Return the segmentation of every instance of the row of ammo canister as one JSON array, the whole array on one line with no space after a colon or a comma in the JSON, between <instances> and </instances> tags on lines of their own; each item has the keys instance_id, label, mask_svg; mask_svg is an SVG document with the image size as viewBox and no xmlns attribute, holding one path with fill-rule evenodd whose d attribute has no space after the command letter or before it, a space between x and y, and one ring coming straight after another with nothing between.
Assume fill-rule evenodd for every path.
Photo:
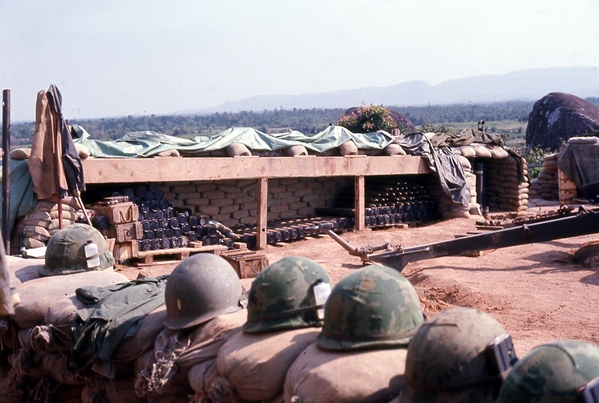
<instances>
[{"instance_id":1,"label":"row of ammo canister","mask_svg":"<svg viewBox=\"0 0 599 403\"><path fill-rule=\"evenodd\" d=\"M354 219L349 217L335 217L331 218L317 217L305 217L291 220L273 221L268 223L267 236L267 244L274 244L282 242L290 242L303 239L312 236L316 236L322 233L323 224L328 224L327 228L338 231L354 228ZM240 241L248 244L250 248L256 245L256 226L235 227L234 231L238 236Z\"/></svg>"}]
</instances>

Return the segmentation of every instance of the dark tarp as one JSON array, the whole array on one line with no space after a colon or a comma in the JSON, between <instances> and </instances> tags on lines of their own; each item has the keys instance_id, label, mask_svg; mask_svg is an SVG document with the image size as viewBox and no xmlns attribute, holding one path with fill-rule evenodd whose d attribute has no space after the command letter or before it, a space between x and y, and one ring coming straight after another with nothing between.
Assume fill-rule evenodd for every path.
<instances>
[{"instance_id":1,"label":"dark tarp","mask_svg":"<svg viewBox=\"0 0 599 403\"><path fill-rule=\"evenodd\" d=\"M452 151L450 147L435 147L427 135L420 133L411 133L396 141L406 152L407 154L420 156L424 158L429 168L438 175L443 191L452 198L455 203L469 206L471 189L470 182L467 178L462 165L458 157ZM437 134L431 137L439 139Z\"/></svg>"},{"instance_id":2,"label":"dark tarp","mask_svg":"<svg viewBox=\"0 0 599 403\"><path fill-rule=\"evenodd\" d=\"M595 198L599 192L599 141L594 144L590 138L588 142L584 142L580 143L572 141L567 143L565 147L558 155L558 168L566 174L579 189L585 191L587 197L591 198Z\"/></svg>"}]
</instances>

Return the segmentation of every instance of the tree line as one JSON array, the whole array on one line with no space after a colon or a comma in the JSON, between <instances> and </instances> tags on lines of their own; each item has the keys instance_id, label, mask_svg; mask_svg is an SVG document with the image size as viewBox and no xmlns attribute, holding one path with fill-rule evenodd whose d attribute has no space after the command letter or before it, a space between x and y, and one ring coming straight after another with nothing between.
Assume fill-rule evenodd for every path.
<instances>
[{"instance_id":1,"label":"tree line","mask_svg":"<svg viewBox=\"0 0 599 403\"><path fill-rule=\"evenodd\" d=\"M334 124L343 116L345 109L301 109L295 108L288 110L283 108L259 112L245 111L234 113L217 113L206 115L165 115L127 116L115 118L87 119L71 119L68 123L83 126L93 138L99 140L108 140L120 138L126 133L147 130L170 135L191 138L198 135L209 135L218 133L231 127L251 127L264 132L270 133L293 129L308 135L317 133ZM417 128L426 125L437 125L455 122L498 121L513 120L526 123L534 103L526 101L512 101L488 104L471 104L437 105L403 107L385 106L407 116ZM11 125L11 145L18 146L30 144L35 127L35 122L25 122ZM589 101L599 104L599 98L588 98Z\"/></svg>"}]
</instances>

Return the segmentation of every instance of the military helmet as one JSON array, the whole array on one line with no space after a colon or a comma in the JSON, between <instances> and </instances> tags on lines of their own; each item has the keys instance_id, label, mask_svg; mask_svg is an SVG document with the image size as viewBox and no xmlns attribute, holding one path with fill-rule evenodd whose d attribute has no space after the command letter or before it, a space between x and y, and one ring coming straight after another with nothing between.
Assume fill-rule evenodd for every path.
<instances>
[{"instance_id":1,"label":"military helmet","mask_svg":"<svg viewBox=\"0 0 599 403\"><path fill-rule=\"evenodd\" d=\"M321 326L322 322L317 311L319 307L315 298L315 287L323 283L331 287L331 279L323 267L311 260L300 256L288 256L270 265L266 269L259 273L253 282L248 297L248 319L243 328L244 332L253 333Z\"/></svg>"},{"instance_id":2,"label":"military helmet","mask_svg":"<svg viewBox=\"0 0 599 403\"><path fill-rule=\"evenodd\" d=\"M108 249L107 242L101 233L96 229L86 224L72 224L58 231L52 236L48 242L45 257L45 265L39 270L42 276L62 275L89 271L110 269L115 263L114 257ZM93 248L95 253L86 255L86 248L93 247L94 243L97 248Z\"/></svg>"},{"instance_id":3,"label":"military helmet","mask_svg":"<svg viewBox=\"0 0 599 403\"><path fill-rule=\"evenodd\" d=\"M199 253L186 259L174 268L169 277L165 289L165 301L167 313L164 325L172 329L185 329L203 323L219 315L235 312L241 308L239 303L242 295L242 287L238 276L231 264L221 257L213 254Z\"/></svg>"},{"instance_id":4,"label":"military helmet","mask_svg":"<svg viewBox=\"0 0 599 403\"><path fill-rule=\"evenodd\" d=\"M406 388L401 392L404 401L425 402L449 401L456 402L488 402L495 401L501 382L501 377L491 358L487 347L498 338L506 334L505 329L491 316L474 308L456 307L445 310L423 324L411 341L407 351L405 374Z\"/></svg>"},{"instance_id":5,"label":"military helmet","mask_svg":"<svg viewBox=\"0 0 599 403\"><path fill-rule=\"evenodd\" d=\"M535 347L514 366L503 383L499 393L498 402L576 402L581 394L583 385L599 376L599 346L591 343L578 341L555 341L550 343Z\"/></svg>"},{"instance_id":6,"label":"military helmet","mask_svg":"<svg viewBox=\"0 0 599 403\"><path fill-rule=\"evenodd\" d=\"M419 298L412 284L396 270L385 266L374 264L356 271L343 278L334 288L325 305L325 316L322 331L318 337L317 342L320 347L330 350L347 350L369 348L399 347L407 345L419 326L424 320Z\"/></svg>"}]
</instances>

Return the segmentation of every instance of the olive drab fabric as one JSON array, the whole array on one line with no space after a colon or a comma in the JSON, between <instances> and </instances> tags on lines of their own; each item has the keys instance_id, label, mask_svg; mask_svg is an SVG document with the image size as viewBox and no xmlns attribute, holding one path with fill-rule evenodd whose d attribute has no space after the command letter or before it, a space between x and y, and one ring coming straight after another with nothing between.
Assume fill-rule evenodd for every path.
<instances>
[{"instance_id":1,"label":"olive drab fabric","mask_svg":"<svg viewBox=\"0 0 599 403\"><path fill-rule=\"evenodd\" d=\"M242 294L242 287L238 275L232 266L223 258L214 254L200 253L186 259L177 266L170 275L165 290L165 299L167 314L164 324L171 329L185 329L208 321L219 315L231 313L241 309L240 302Z\"/></svg>"},{"instance_id":2,"label":"olive drab fabric","mask_svg":"<svg viewBox=\"0 0 599 403\"><path fill-rule=\"evenodd\" d=\"M8 269L8 263L5 254L4 247L4 243L0 234L0 319L4 317L10 316L14 315L13 299L10 287L10 281Z\"/></svg>"},{"instance_id":3,"label":"olive drab fabric","mask_svg":"<svg viewBox=\"0 0 599 403\"><path fill-rule=\"evenodd\" d=\"M252 284L248 299L248 320L242 330L249 333L254 333L322 326L322 322L317 313L318 307L315 300L314 291L314 286L323 282L331 285L331 280L323 267L309 259L298 256L288 256L270 265L258 275Z\"/></svg>"},{"instance_id":4,"label":"olive drab fabric","mask_svg":"<svg viewBox=\"0 0 599 403\"><path fill-rule=\"evenodd\" d=\"M419 402L495 402L502 381L492 367L486 347L498 337L506 333L505 328L489 315L473 308L457 307L445 310L423 324L412 339L408 348L405 373L406 386L400 396L400 401Z\"/></svg>"},{"instance_id":5,"label":"olive drab fabric","mask_svg":"<svg viewBox=\"0 0 599 403\"><path fill-rule=\"evenodd\" d=\"M45 265L39 270L42 276L62 275L95 270L103 270L110 269L115 264L115 260L112 254L108 249L107 241L98 230L86 224L73 224L58 231L52 236L48 242L45 258ZM85 247L89 242L97 244L97 254L86 256ZM91 267L88 264L88 259L92 260L95 256L99 258L99 265Z\"/></svg>"},{"instance_id":6,"label":"olive drab fabric","mask_svg":"<svg viewBox=\"0 0 599 403\"><path fill-rule=\"evenodd\" d=\"M366 348L397 347L406 346L424 319L419 298L412 284L397 271L385 266L374 264L350 274L342 279L333 289L325 305L325 317L322 331L317 340L318 345L322 348L330 350L349 350Z\"/></svg>"},{"instance_id":7,"label":"olive drab fabric","mask_svg":"<svg viewBox=\"0 0 599 403\"><path fill-rule=\"evenodd\" d=\"M588 382L599 376L599 346L591 343L578 341L555 341L550 343L535 347L528 354L515 364L503 383L499 393L498 402L578 402L579 396L578 390Z\"/></svg>"}]
</instances>

